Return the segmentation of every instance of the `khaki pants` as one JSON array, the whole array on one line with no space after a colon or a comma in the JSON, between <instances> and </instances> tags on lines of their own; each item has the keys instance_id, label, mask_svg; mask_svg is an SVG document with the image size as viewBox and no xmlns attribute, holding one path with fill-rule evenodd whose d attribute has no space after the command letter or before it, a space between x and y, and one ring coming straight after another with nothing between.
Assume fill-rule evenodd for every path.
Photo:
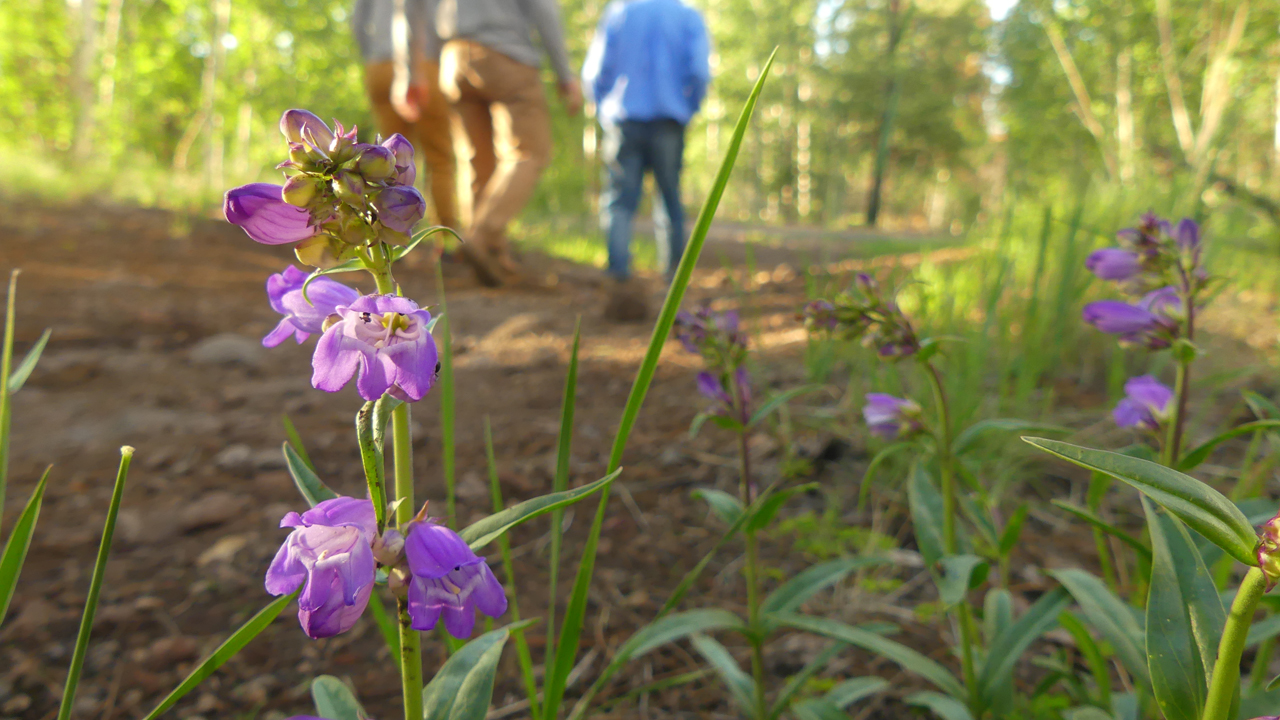
<instances>
[{"instance_id":1,"label":"khaki pants","mask_svg":"<svg viewBox=\"0 0 1280 720\"><path fill-rule=\"evenodd\" d=\"M409 123L396 112L390 100L394 71L393 63L389 61L366 64L366 89L383 138L398 133L408 139L423 159L429 177L428 186L439 224L461 230L458 211L456 177L456 162L450 128L449 109L439 87L439 66L433 62L422 63L416 69L418 77L427 79L428 96L422 100L421 116L416 123Z\"/></svg>"},{"instance_id":2,"label":"khaki pants","mask_svg":"<svg viewBox=\"0 0 1280 720\"><path fill-rule=\"evenodd\" d=\"M441 60L441 89L454 109L454 122L459 145L471 168L471 206L469 238L497 258L507 257L505 228L530 199L542 171L550 161L551 139L549 114L538 69L521 63L472 41L454 40L444 44Z\"/></svg>"}]
</instances>

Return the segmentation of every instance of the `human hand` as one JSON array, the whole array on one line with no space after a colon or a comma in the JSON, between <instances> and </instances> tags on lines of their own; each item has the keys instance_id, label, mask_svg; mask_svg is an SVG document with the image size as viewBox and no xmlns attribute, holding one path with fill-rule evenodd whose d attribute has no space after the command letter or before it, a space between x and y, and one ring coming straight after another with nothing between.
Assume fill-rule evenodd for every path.
<instances>
[{"instance_id":1,"label":"human hand","mask_svg":"<svg viewBox=\"0 0 1280 720\"><path fill-rule=\"evenodd\" d=\"M577 116L581 111L583 104L583 97L580 83L575 79L569 81L560 83L558 87L560 97L567 111L570 116Z\"/></svg>"}]
</instances>

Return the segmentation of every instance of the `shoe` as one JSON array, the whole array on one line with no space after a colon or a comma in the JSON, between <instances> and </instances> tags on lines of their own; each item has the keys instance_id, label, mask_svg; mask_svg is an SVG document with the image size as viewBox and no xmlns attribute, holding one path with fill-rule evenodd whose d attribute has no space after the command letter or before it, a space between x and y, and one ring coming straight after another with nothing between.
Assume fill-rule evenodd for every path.
<instances>
[{"instance_id":1,"label":"shoe","mask_svg":"<svg viewBox=\"0 0 1280 720\"><path fill-rule=\"evenodd\" d=\"M650 313L648 290L641 281L633 278L627 280L614 282L604 309L604 318L609 321L621 323L634 323L643 322L649 319Z\"/></svg>"},{"instance_id":2,"label":"shoe","mask_svg":"<svg viewBox=\"0 0 1280 720\"><path fill-rule=\"evenodd\" d=\"M477 247L472 243L463 243L457 247L457 255L471 267L479 283L487 287L498 287L504 284L498 270L494 267L485 250Z\"/></svg>"}]
</instances>

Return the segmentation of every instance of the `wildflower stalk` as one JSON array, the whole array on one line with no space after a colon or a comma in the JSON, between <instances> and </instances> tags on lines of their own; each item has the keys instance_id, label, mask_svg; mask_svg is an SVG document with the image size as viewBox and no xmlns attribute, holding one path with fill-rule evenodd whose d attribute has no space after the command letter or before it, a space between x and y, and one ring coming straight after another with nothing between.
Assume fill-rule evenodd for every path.
<instances>
[{"instance_id":1,"label":"wildflower stalk","mask_svg":"<svg viewBox=\"0 0 1280 720\"><path fill-rule=\"evenodd\" d=\"M763 638L760 633L759 562L758 540L749 520L744 529L746 552L745 572L747 587L748 615L748 627L752 630L749 635L752 651L751 660L755 694L755 714L757 718L765 718L769 714L765 698L763 650ZM739 431L740 477L740 499L744 512L748 511L751 501L751 481L748 438L746 429ZM740 399L741 393L735 393Z\"/></svg>"},{"instance_id":2,"label":"wildflower stalk","mask_svg":"<svg viewBox=\"0 0 1280 720\"><path fill-rule=\"evenodd\" d=\"M1222 635L1210 682L1202 720L1229 720L1232 705L1240 680L1240 666L1242 654L1256 608L1266 589L1267 577L1260 568L1251 567L1243 580L1232 604Z\"/></svg>"},{"instance_id":3,"label":"wildflower stalk","mask_svg":"<svg viewBox=\"0 0 1280 720\"><path fill-rule=\"evenodd\" d=\"M396 509L396 522L403 526L412 521L415 512L409 403L402 403L391 412L395 498L399 503ZM405 720L420 720L423 716L422 690L423 686L421 646L420 634L412 628L406 599L397 598L399 627L400 659ZM393 294L397 290L388 265L371 271L379 294Z\"/></svg>"},{"instance_id":4,"label":"wildflower stalk","mask_svg":"<svg viewBox=\"0 0 1280 720\"><path fill-rule=\"evenodd\" d=\"M1189 345L1194 339L1194 328L1195 308L1191 277L1185 269L1180 269L1180 298L1185 314L1183 325L1183 336L1187 345L1178 344L1174 346L1175 358L1177 364L1175 387L1174 416L1170 424L1164 449L1163 465L1175 468L1180 458L1180 452L1184 431L1190 387L1190 366L1195 356L1194 347Z\"/></svg>"}]
</instances>

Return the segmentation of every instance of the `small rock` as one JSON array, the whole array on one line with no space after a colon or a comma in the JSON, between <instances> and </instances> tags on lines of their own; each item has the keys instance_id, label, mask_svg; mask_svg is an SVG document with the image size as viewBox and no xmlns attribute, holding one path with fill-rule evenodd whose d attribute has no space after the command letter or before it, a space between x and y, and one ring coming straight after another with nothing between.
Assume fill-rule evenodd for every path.
<instances>
[{"instance_id":1,"label":"small rock","mask_svg":"<svg viewBox=\"0 0 1280 720\"><path fill-rule=\"evenodd\" d=\"M207 713L218 708L219 702L215 694L209 693L202 693L198 699L196 704L195 711L202 713Z\"/></svg>"},{"instance_id":2,"label":"small rock","mask_svg":"<svg viewBox=\"0 0 1280 720\"><path fill-rule=\"evenodd\" d=\"M252 469L252 462L253 450L246 444L233 444L226 447L214 456L213 461L215 466L229 473L244 475L248 475Z\"/></svg>"},{"instance_id":3,"label":"small rock","mask_svg":"<svg viewBox=\"0 0 1280 720\"><path fill-rule=\"evenodd\" d=\"M248 544L250 538L246 535L241 534L227 536L220 539L212 546L200 554L197 560L197 566L204 566L216 562L229 562L234 558L235 554Z\"/></svg>"},{"instance_id":4,"label":"small rock","mask_svg":"<svg viewBox=\"0 0 1280 720\"><path fill-rule=\"evenodd\" d=\"M469 471L464 474L457 485L456 492L459 499L469 503L482 501L489 498L490 490L477 471Z\"/></svg>"},{"instance_id":5,"label":"small rock","mask_svg":"<svg viewBox=\"0 0 1280 720\"><path fill-rule=\"evenodd\" d=\"M216 491L203 496L183 509L178 517L178 527L183 532L189 532L201 528L221 525L241 515L246 503L243 498L226 491Z\"/></svg>"},{"instance_id":6,"label":"small rock","mask_svg":"<svg viewBox=\"0 0 1280 720\"><path fill-rule=\"evenodd\" d=\"M179 662L195 658L199 651L199 644L194 638L187 636L170 636L155 641L151 646L148 653L148 659L152 665L156 667L171 666Z\"/></svg>"},{"instance_id":7,"label":"small rock","mask_svg":"<svg viewBox=\"0 0 1280 720\"><path fill-rule=\"evenodd\" d=\"M252 455L251 463L254 468L258 470L276 470L283 469L287 467L283 454L280 448L267 448L255 451Z\"/></svg>"},{"instance_id":8,"label":"small rock","mask_svg":"<svg viewBox=\"0 0 1280 720\"><path fill-rule=\"evenodd\" d=\"M233 697L251 705L262 705L268 702L270 690L279 683L273 675L260 675L236 687L232 692Z\"/></svg>"},{"instance_id":9,"label":"small rock","mask_svg":"<svg viewBox=\"0 0 1280 720\"><path fill-rule=\"evenodd\" d=\"M173 512L161 512L153 511L148 513L136 508L126 508L119 512L117 524L118 534L128 543L134 545L162 543L178 534L179 530Z\"/></svg>"},{"instance_id":10,"label":"small rock","mask_svg":"<svg viewBox=\"0 0 1280 720\"><path fill-rule=\"evenodd\" d=\"M265 353L259 341L233 333L222 333L202 340L190 349L190 358L193 363L205 365L229 365L240 364L253 367L260 364Z\"/></svg>"},{"instance_id":11,"label":"small rock","mask_svg":"<svg viewBox=\"0 0 1280 720\"><path fill-rule=\"evenodd\" d=\"M0 711L7 713L16 713L23 712L31 706L32 701L29 695L23 694L19 694L6 701L3 706L0 706Z\"/></svg>"}]
</instances>

